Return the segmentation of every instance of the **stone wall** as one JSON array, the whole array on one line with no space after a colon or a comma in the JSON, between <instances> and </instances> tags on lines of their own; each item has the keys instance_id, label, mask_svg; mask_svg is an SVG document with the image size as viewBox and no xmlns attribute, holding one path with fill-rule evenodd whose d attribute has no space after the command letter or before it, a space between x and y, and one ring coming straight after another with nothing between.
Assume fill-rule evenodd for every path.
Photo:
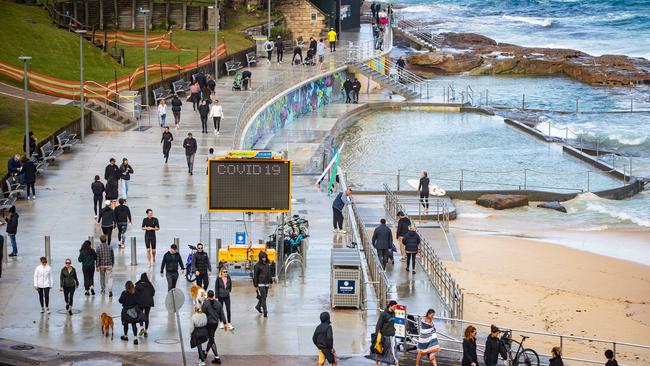
<instances>
[{"instance_id":1,"label":"stone wall","mask_svg":"<svg viewBox=\"0 0 650 366\"><path fill-rule=\"evenodd\" d=\"M328 16L315 6L308 0L281 0L280 5L276 7L284 16L286 25L291 31L294 39L302 36L306 41L311 37L319 38L321 37L325 38L328 28Z\"/></svg>"}]
</instances>

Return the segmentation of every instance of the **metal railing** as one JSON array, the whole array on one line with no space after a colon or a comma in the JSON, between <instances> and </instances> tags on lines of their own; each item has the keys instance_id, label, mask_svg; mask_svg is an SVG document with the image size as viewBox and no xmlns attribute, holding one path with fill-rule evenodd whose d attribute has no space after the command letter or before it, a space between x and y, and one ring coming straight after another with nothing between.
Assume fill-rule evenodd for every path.
<instances>
[{"instance_id":1,"label":"metal railing","mask_svg":"<svg viewBox=\"0 0 650 366\"><path fill-rule=\"evenodd\" d=\"M395 19L394 26L413 37L414 38L419 39L428 44L424 45L437 48L442 48L442 38L436 34L430 26L424 25L418 21L406 19L406 18L395 13L394 17Z\"/></svg>"}]
</instances>

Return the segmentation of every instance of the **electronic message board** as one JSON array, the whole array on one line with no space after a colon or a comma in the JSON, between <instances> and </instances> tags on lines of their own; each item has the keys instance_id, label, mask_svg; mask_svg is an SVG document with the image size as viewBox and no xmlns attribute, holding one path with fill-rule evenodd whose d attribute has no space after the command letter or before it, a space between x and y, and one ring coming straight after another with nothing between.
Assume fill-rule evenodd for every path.
<instances>
[{"instance_id":1,"label":"electronic message board","mask_svg":"<svg viewBox=\"0 0 650 366\"><path fill-rule=\"evenodd\" d=\"M276 159L228 159L218 158L209 161L209 189L208 196L209 212L289 212L291 208L291 161Z\"/></svg>"}]
</instances>

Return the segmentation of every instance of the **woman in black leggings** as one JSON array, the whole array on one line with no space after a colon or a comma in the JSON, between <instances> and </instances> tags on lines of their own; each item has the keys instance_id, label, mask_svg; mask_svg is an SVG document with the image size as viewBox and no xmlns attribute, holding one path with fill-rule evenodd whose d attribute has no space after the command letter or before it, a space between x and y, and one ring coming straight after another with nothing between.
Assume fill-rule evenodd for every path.
<instances>
[{"instance_id":1,"label":"woman in black leggings","mask_svg":"<svg viewBox=\"0 0 650 366\"><path fill-rule=\"evenodd\" d=\"M413 226L409 226L409 231L403 236L403 241L407 255L406 267L406 271L409 272L409 267L412 268L412 273L415 274L415 264L416 256L419 250L419 246L421 242L421 239L417 232L415 231Z\"/></svg>"},{"instance_id":2,"label":"woman in black leggings","mask_svg":"<svg viewBox=\"0 0 650 366\"><path fill-rule=\"evenodd\" d=\"M87 240L83 243L79 253L78 261L82 264L82 271L84 279L84 283L85 295L89 296L90 294L95 295L94 288L94 275L96 267L97 255L95 251L92 247L90 241Z\"/></svg>"},{"instance_id":3,"label":"woman in black leggings","mask_svg":"<svg viewBox=\"0 0 650 366\"><path fill-rule=\"evenodd\" d=\"M48 261L46 257L40 257L40 265L35 268L34 275L34 287L37 291L39 296L39 300L41 307L41 314L47 311L48 315L50 313L49 304L49 291L53 284L51 267L48 265Z\"/></svg>"},{"instance_id":4,"label":"woman in black leggings","mask_svg":"<svg viewBox=\"0 0 650 366\"><path fill-rule=\"evenodd\" d=\"M75 289L79 287L79 283L77 275L76 270L72 265L71 259L67 258L65 261L65 265L62 269L60 275L60 291L62 291L64 295L64 299L66 304L66 310L70 316L72 314L73 300Z\"/></svg>"},{"instance_id":5,"label":"woman in black leggings","mask_svg":"<svg viewBox=\"0 0 650 366\"><path fill-rule=\"evenodd\" d=\"M128 341L128 326L131 324L134 336L134 344L138 345L137 332L137 324L143 317L142 311L140 306L140 302L133 283L130 281L126 281L125 288L120 297L118 302L122 304L121 319L124 330L124 335L120 338L125 341Z\"/></svg>"},{"instance_id":6,"label":"woman in black leggings","mask_svg":"<svg viewBox=\"0 0 650 366\"><path fill-rule=\"evenodd\" d=\"M139 281L135 284L136 292L138 295L140 301L140 305L144 313L144 319L140 323L141 327L140 334L146 337L148 336L149 318L150 310L154 305L154 301L155 289L152 284L148 278L147 273L142 273Z\"/></svg>"}]
</instances>

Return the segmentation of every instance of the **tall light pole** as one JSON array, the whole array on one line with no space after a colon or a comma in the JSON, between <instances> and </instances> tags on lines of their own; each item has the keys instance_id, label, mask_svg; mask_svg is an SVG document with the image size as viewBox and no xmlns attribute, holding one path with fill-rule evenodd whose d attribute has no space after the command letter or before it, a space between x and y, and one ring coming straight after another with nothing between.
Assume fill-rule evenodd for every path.
<instances>
[{"instance_id":1,"label":"tall light pole","mask_svg":"<svg viewBox=\"0 0 650 366\"><path fill-rule=\"evenodd\" d=\"M215 16L214 14L215 22L215 36L214 43L215 55L214 78L215 81L218 80L218 39L219 21L220 15L219 13L218 0L215 0L214 10Z\"/></svg>"},{"instance_id":2,"label":"tall light pole","mask_svg":"<svg viewBox=\"0 0 650 366\"><path fill-rule=\"evenodd\" d=\"M269 41L271 40L271 0L268 0L267 10L268 24L267 36Z\"/></svg>"},{"instance_id":3,"label":"tall light pole","mask_svg":"<svg viewBox=\"0 0 650 366\"><path fill-rule=\"evenodd\" d=\"M20 56L19 59L23 61L24 67L24 99L25 121L25 146L26 158L30 158L31 156L29 140L29 107L28 84L28 80L27 65L28 61L33 58L30 56Z\"/></svg>"},{"instance_id":4,"label":"tall light pole","mask_svg":"<svg viewBox=\"0 0 650 366\"><path fill-rule=\"evenodd\" d=\"M145 88L145 104L149 109L149 105L148 72L147 37L148 25L147 16L150 11L149 9L140 9L140 11L144 17L144 66Z\"/></svg>"},{"instance_id":5,"label":"tall light pole","mask_svg":"<svg viewBox=\"0 0 650 366\"><path fill-rule=\"evenodd\" d=\"M79 34L80 44L80 108L81 112L80 121L80 129L81 141L83 144L85 137L85 127L84 114L85 110L84 89L84 75L83 71L84 69L83 46L83 40L84 34L88 31L80 29L75 32Z\"/></svg>"}]
</instances>

